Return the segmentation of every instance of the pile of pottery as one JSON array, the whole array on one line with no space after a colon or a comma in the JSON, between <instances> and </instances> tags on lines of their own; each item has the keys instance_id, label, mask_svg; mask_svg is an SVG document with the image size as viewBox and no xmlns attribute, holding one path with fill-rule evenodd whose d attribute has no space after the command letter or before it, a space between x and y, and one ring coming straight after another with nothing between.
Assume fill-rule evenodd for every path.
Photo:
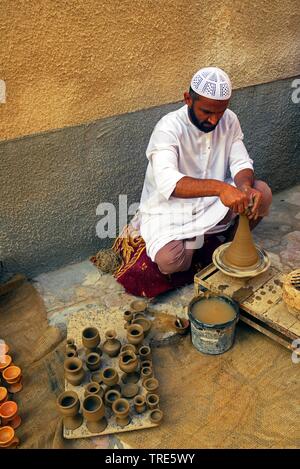
<instances>
[{"instance_id":1,"label":"pile of pottery","mask_svg":"<svg viewBox=\"0 0 300 469\"><path fill-rule=\"evenodd\" d=\"M22 389L22 376L21 369L13 364L11 355L8 354L9 348L5 342L0 341L0 370L1 374L0 383L0 448L14 448L18 446L19 440L15 433L15 429L19 427L21 423L21 419L18 413L18 405L12 399L11 395L12 395L18 392Z\"/></svg>"},{"instance_id":2,"label":"pile of pottery","mask_svg":"<svg viewBox=\"0 0 300 469\"><path fill-rule=\"evenodd\" d=\"M61 393L57 400L58 409L62 415L64 425L67 430L74 430L81 426L85 420L87 429L92 433L100 433L104 431L109 423L122 428L127 426L131 421L133 416L143 415L153 423L157 424L162 420L163 414L159 407L158 380L154 377L151 350L150 346L145 344L144 340L151 328L151 322L146 316L146 302L137 300L130 305L130 310L124 311L126 341L117 339L115 329L105 330L105 340L102 345L99 331L96 327L90 326L83 329L81 338L82 344L79 348L73 339L68 339L66 347L66 358L64 362L65 378L73 387L84 386L84 395L82 400L74 388Z\"/></svg>"}]
</instances>

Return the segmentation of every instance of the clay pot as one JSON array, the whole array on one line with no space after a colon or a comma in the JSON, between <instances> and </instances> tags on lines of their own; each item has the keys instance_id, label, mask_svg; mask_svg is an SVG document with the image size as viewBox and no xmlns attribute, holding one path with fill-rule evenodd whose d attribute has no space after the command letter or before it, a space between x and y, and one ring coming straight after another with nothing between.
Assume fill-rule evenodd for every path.
<instances>
[{"instance_id":1,"label":"clay pot","mask_svg":"<svg viewBox=\"0 0 300 469\"><path fill-rule=\"evenodd\" d=\"M100 337L98 329L94 327L87 327L83 329L82 334L82 342L83 346L91 352L93 351L97 352L97 348L100 343Z\"/></svg>"},{"instance_id":2,"label":"clay pot","mask_svg":"<svg viewBox=\"0 0 300 469\"><path fill-rule=\"evenodd\" d=\"M150 367L143 367L141 370L141 377L143 384L144 382L144 381L148 379L153 377L153 369Z\"/></svg>"},{"instance_id":3,"label":"clay pot","mask_svg":"<svg viewBox=\"0 0 300 469\"><path fill-rule=\"evenodd\" d=\"M132 322L131 324L138 324L142 326L144 334L144 337L146 337L151 329L152 323L150 320L145 317L143 318L135 318Z\"/></svg>"},{"instance_id":4,"label":"clay pot","mask_svg":"<svg viewBox=\"0 0 300 469\"><path fill-rule=\"evenodd\" d=\"M5 370L8 366L12 365L12 357L9 355L3 355L5 356L0 356L0 371L1 371Z\"/></svg>"},{"instance_id":5,"label":"clay pot","mask_svg":"<svg viewBox=\"0 0 300 469\"><path fill-rule=\"evenodd\" d=\"M22 385L22 377L21 370L19 367L15 366L9 366L3 371L2 375L5 381L7 382L8 386L8 391L12 393L16 393L22 390L23 386Z\"/></svg>"},{"instance_id":6,"label":"clay pot","mask_svg":"<svg viewBox=\"0 0 300 469\"><path fill-rule=\"evenodd\" d=\"M119 378L118 373L115 369L111 367L106 367L108 368L103 369L102 373L103 379L104 384L105 384L110 387L118 383L119 382Z\"/></svg>"},{"instance_id":7,"label":"clay pot","mask_svg":"<svg viewBox=\"0 0 300 469\"><path fill-rule=\"evenodd\" d=\"M8 393L6 388L4 387L0 387L0 405L7 401L8 397Z\"/></svg>"},{"instance_id":8,"label":"clay pot","mask_svg":"<svg viewBox=\"0 0 300 469\"><path fill-rule=\"evenodd\" d=\"M73 357L75 358L67 358L64 362L65 378L70 384L74 386L77 386L83 382L85 376L85 372L83 368L83 364L82 360L77 357Z\"/></svg>"},{"instance_id":9,"label":"clay pot","mask_svg":"<svg viewBox=\"0 0 300 469\"><path fill-rule=\"evenodd\" d=\"M78 355L78 351L73 348L68 347L66 348L66 352L65 354L66 358L71 358L79 356Z\"/></svg>"},{"instance_id":10,"label":"clay pot","mask_svg":"<svg viewBox=\"0 0 300 469\"><path fill-rule=\"evenodd\" d=\"M18 428L19 427L21 423L21 419L19 415L18 414L18 408L17 404L13 401L8 401L7 399L7 401L3 403L0 407L0 414L2 425L9 425L14 429Z\"/></svg>"},{"instance_id":11,"label":"clay pot","mask_svg":"<svg viewBox=\"0 0 300 469\"><path fill-rule=\"evenodd\" d=\"M128 351L126 352L122 352L119 357L119 367L123 372L128 373L133 373L138 367L138 359L136 355L132 351Z\"/></svg>"},{"instance_id":12,"label":"clay pot","mask_svg":"<svg viewBox=\"0 0 300 469\"><path fill-rule=\"evenodd\" d=\"M259 261L259 257L258 252L253 240L249 225L249 221L246 215L242 214L239 218L239 224L233 240L227 248L224 253L223 258L224 263L227 265L239 268L249 268L256 265Z\"/></svg>"},{"instance_id":13,"label":"clay pot","mask_svg":"<svg viewBox=\"0 0 300 469\"><path fill-rule=\"evenodd\" d=\"M143 300L135 300L130 303L130 308L133 312L138 313L138 312L142 312L146 311L147 307L147 302Z\"/></svg>"},{"instance_id":14,"label":"clay pot","mask_svg":"<svg viewBox=\"0 0 300 469\"><path fill-rule=\"evenodd\" d=\"M121 346L120 353L125 352L129 350L136 354L137 350L135 346L136 345L130 344L123 344L125 345Z\"/></svg>"},{"instance_id":15,"label":"clay pot","mask_svg":"<svg viewBox=\"0 0 300 469\"><path fill-rule=\"evenodd\" d=\"M174 323L175 328L177 333L181 335L185 335L188 331L190 327L190 322L189 320L185 318L181 318L177 317Z\"/></svg>"},{"instance_id":16,"label":"clay pot","mask_svg":"<svg viewBox=\"0 0 300 469\"><path fill-rule=\"evenodd\" d=\"M136 346L142 343L144 339L144 331L142 326L138 324L131 324L127 329L127 339L129 343L134 345Z\"/></svg>"},{"instance_id":17,"label":"clay pot","mask_svg":"<svg viewBox=\"0 0 300 469\"><path fill-rule=\"evenodd\" d=\"M148 367L152 368L153 366L152 360L145 360L141 362L141 368Z\"/></svg>"},{"instance_id":18,"label":"clay pot","mask_svg":"<svg viewBox=\"0 0 300 469\"><path fill-rule=\"evenodd\" d=\"M147 407L151 410L155 409L159 407L159 397L157 394L151 393L146 396L146 399Z\"/></svg>"},{"instance_id":19,"label":"clay pot","mask_svg":"<svg viewBox=\"0 0 300 469\"><path fill-rule=\"evenodd\" d=\"M105 394L104 400L106 405L109 407L112 407L113 402L121 398L121 393L118 391L114 389L109 389Z\"/></svg>"},{"instance_id":20,"label":"clay pot","mask_svg":"<svg viewBox=\"0 0 300 469\"><path fill-rule=\"evenodd\" d=\"M121 379L124 384L135 383L137 383L138 382L140 378L140 374L137 372L133 372L131 373L126 373L122 374Z\"/></svg>"},{"instance_id":21,"label":"clay pot","mask_svg":"<svg viewBox=\"0 0 300 469\"><path fill-rule=\"evenodd\" d=\"M63 424L67 430L74 430L82 425L83 419L82 415L79 413L80 407L80 401L77 394L73 391L65 391L58 396L57 402L57 406L59 411L63 417Z\"/></svg>"},{"instance_id":22,"label":"clay pot","mask_svg":"<svg viewBox=\"0 0 300 469\"><path fill-rule=\"evenodd\" d=\"M72 347L76 347L77 349L75 342L76 341L72 338L70 338L66 340L66 346L69 347L67 346Z\"/></svg>"},{"instance_id":23,"label":"clay pot","mask_svg":"<svg viewBox=\"0 0 300 469\"><path fill-rule=\"evenodd\" d=\"M101 365L101 358L99 354L95 352L91 352L93 353L89 353L86 358L86 364L87 368L91 371L95 371L99 369Z\"/></svg>"},{"instance_id":24,"label":"clay pot","mask_svg":"<svg viewBox=\"0 0 300 469\"><path fill-rule=\"evenodd\" d=\"M130 325L131 322L133 318L133 312L128 310L124 312L123 316L125 321L124 325L124 329L127 329L128 325Z\"/></svg>"},{"instance_id":25,"label":"clay pot","mask_svg":"<svg viewBox=\"0 0 300 469\"><path fill-rule=\"evenodd\" d=\"M128 401L122 398L120 398L113 402L112 407L112 409L114 413L116 418L116 422L119 426L123 427L127 426L130 422L129 412L130 408Z\"/></svg>"},{"instance_id":26,"label":"clay pot","mask_svg":"<svg viewBox=\"0 0 300 469\"><path fill-rule=\"evenodd\" d=\"M91 373L90 380L90 382L95 382L101 385L102 383L103 385L103 376L101 371L98 371Z\"/></svg>"},{"instance_id":27,"label":"clay pot","mask_svg":"<svg viewBox=\"0 0 300 469\"><path fill-rule=\"evenodd\" d=\"M146 411L147 408L146 403L145 397L142 395L136 395L134 399L134 405L135 411L139 414L140 414Z\"/></svg>"},{"instance_id":28,"label":"clay pot","mask_svg":"<svg viewBox=\"0 0 300 469\"><path fill-rule=\"evenodd\" d=\"M105 417L105 409L103 401L99 396L95 395L90 395L85 397L83 401L83 413L84 417L87 421L87 426L88 430L92 433L100 433L106 429L107 425L107 420Z\"/></svg>"},{"instance_id":29,"label":"clay pot","mask_svg":"<svg viewBox=\"0 0 300 469\"><path fill-rule=\"evenodd\" d=\"M144 345L139 348L139 355L141 362L151 359L151 350L149 346L145 345Z\"/></svg>"},{"instance_id":30,"label":"clay pot","mask_svg":"<svg viewBox=\"0 0 300 469\"><path fill-rule=\"evenodd\" d=\"M163 416L163 412L159 409L152 409L149 416L151 422L157 424L162 420Z\"/></svg>"},{"instance_id":31,"label":"clay pot","mask_svg":"<svg viewBox=\"0 0 300 469\"><path fill-rule=\"evenodd\" d=\"M109 330L105 332L106 341L104 343L102 348L105 353L110 357L114 357L118 355L120 351L121 345L120 341L116 338L116 332L113 330Z\"/></svg>"},{"instance_id":32,"label":"clay pot","mask_svg":"<svg viewBox=\"0 0 300 469\"><path fill-rule=\"evenodd\" d=\"M129 384L124 384L122 387L122 396L129 399L134 397L135 396L139 393L139 388L138 384L132 383L127 383Z\"/></svg>"},{"instance_id":33,"label":"clay pot","mask_svg":"<svg viewBox=\"0 0 300 469\"><path fill-rule=\"evenodd\" d=\"M147 378L143 383L143 385L146 390L148 394L154 393L158 390L159 384L158 380L154 378Z\"/></svg>"},{"instance_id":34,"label":"clay pot","mask_svg":"<svg viewBox=\"0 0 300 469\"><path fill-rule=\"evenodd\" d=\"M19 439L15 436L15 432L13 428L10 426L4 426L0 428L0 448L15 448L19 443Z\"/></svg>"},{"instance_id":35,"label":"clay pot","mask_svg":"<svg viewBox=\"0 0 300 469\"><path fill-rule=\"evenodd\" d=\"M85 398L87 395L99 395L102 399L104 396L104 389L96 382L90 382L85 386L85 390L84 394Z\"/></svg>"}]
</instances>

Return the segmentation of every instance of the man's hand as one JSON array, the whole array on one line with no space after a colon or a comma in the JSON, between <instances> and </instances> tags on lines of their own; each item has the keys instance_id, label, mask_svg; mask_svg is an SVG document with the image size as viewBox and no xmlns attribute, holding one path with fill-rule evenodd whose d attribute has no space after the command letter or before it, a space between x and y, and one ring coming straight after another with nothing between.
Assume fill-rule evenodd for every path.
<instances>
[{"instance_id":1,"label":"man's hand","mask_svg":"<svg viewBox=\"0 0 300 469\"><path fill-rule=\"evenodd\" d=\"M220 191L219 196L222 202L225 206L230 208L233 212L241 214L245 212L248 207L249 200L245 192L243 192L235 187L228 184L224 184Z\"/></svg>"},{"instance_id":2,"label":"man's hand","mask_svg":"<svg viewBox=\"0 0 300 469\"><path fill-rule=\"evenodd\" d=\"M245 185L247 186L240 187L240 189L247 197L249 206L249 210L247 214L247 216L249 220L254 219L255 221L258 217L258 211L262 201L262 193L252 187Z\"/></svg>"}]
</instances>

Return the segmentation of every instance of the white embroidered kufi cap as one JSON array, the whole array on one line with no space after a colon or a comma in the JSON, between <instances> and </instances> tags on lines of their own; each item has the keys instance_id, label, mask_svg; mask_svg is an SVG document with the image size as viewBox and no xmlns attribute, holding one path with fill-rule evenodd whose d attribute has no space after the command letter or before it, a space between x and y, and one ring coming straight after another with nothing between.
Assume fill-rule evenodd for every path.
<instances>
[{"instance_id":1,"label":"white embroidered kufi cap","mask_svg":"<svg viewBox=\"0 0 300 469\"><path fill-rule=\"evenodd\" d=\"M199 95L207 97L211 99L220 100L226 100L230 98L232 91L232 87L230 79L226 73L222 69L215 67L207 67L199 70L193 77L191 83L191 88Z\"/></svg>"}]
</instances>

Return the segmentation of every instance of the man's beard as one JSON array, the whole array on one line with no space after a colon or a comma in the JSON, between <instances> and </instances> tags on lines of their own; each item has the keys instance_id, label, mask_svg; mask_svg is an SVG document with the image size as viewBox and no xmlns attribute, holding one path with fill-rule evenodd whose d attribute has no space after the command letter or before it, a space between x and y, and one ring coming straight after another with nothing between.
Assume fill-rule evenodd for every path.
<instances>
[{"instance_id":1,"label":"man's beard","mask_svg":"<svg viewBox=\"0 0 300 469\"><path fill-rule=\"evenodd\" d=\"M207 122L203 121L200 121L196 116L194 110L194 103L190 109L188 106L188 111L189 117L193 124L201 131L208 133L214 130L218 124L218 122L216 125L212 125Z\"/></svg>"}]
</instances>

